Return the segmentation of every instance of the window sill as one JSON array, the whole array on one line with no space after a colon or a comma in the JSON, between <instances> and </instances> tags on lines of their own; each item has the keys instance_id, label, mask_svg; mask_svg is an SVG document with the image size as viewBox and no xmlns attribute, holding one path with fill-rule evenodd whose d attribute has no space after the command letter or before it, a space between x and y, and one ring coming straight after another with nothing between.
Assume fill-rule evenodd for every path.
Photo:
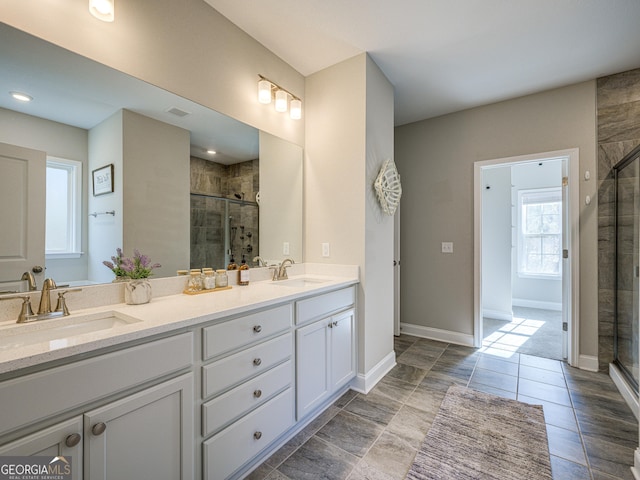
<instances>
[{"instance_id":1,"label":"window sill","mask_svg":"<svg viewBox=\"0 0 640 480\"><path fill-rule=\"evenodd\" d=\"M49 260L68 259L75 259L80 258L83 254L83 252L66 252L64 253L45 253L45 259Z\"/></svg>"},{"instance_id":2,"label":"window sill","mask_svg":"<svg viewBox=\"0 0 640 480\"><path fill-rule=\"evenodd\" d=\"M518 272L518 277L522 279L546 280L550 280L561 281L562 279L562 275L560 274L555 275L535 274L530 274L526 273Z\"/></svg>"}]
</instances>

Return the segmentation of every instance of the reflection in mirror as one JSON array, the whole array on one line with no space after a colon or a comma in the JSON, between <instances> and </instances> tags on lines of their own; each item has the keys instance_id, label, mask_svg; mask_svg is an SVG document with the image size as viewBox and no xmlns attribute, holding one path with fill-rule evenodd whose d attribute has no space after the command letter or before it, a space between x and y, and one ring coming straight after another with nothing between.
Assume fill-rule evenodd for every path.
<instances>
[{"instance_id":1,"label":"reflection in mirror","mask_svg":"<svg viewBox=\"0 0 640 480\"><path fill-rule=\"evenodd\" d=\"M155 276L174 276L177 269L206 266L223 269L232 253L238 262L244 256L250 263L257 254L274 262L291 255L296 261L302 261L301 211L293 226L286 225L292 217L280 200L274 203L267 182L274 178L279 182L274 189L287 199L286 205L302 205L301 178L302 148L273 137L273 145L265 146L259 131L197 104L0 23L0 143L0 174L7 188L0 195L0 222L13 227L0 237L0 283L0 291L13 288L23 273L44 265L47 271L35 274L38 288L46 275L61 283L110 283L114 274L102 264L121 246L129 256L135 247L162 265ZM53 157L81 162L79 231L80 245L73 251L44 254L45 159ZM293 171L272 172L263 157L274 145L284 154L295 156ZM113 192L94 196L92 171L113 164ZM34 100L20 104L8 94L14 91L26 92ZM210 213L197 211L203 203L220 202ZM41 170L42 180L30 181L35 165ZM263 191L267 199L258 205L256 193ZM276 232L285 232L285 237L268 238ZM208 252L218 249L217 258ZM285 243L289 246L289 255L285 254Z\"/></svg>"}]
</instances>

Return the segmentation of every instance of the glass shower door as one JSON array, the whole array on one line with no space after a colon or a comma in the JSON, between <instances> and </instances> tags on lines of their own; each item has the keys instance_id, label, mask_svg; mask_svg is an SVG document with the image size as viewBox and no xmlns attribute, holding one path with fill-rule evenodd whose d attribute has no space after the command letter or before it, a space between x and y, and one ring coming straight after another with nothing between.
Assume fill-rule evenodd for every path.
<instances>
[{"instance_id":1,"label":"glass shower door","mask_svg":"<svg viewBox=\"0 0 640 480\"><path fill-rule=\"evenodd\" d=\"M639 352L638 337L639 315L639 264L640 243L639 239L640 223L640 155L624 159L615 167L616 179L616 303L614 341L614 354L615 362L621 369L633 387L638 391L639 375L638 360Z\"/></svg>"}]
</instances>

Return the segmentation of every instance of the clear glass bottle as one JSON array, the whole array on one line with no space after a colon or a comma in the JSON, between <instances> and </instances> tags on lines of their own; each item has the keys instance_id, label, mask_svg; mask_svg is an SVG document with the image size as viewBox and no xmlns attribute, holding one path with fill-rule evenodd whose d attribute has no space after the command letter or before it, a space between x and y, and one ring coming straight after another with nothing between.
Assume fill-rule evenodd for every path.
<instances>
[{"instance_id":1,"label":"clear glass bottle","mask_svg":"<svg viewBox=\"0 0 640 480\"><path fill-rule=\"evenodd\" d=\"M249 267L246 262L245 258L243 257L239 268L238 275L238 285L246 286L249 285L250 278L249 271Z\"/></svg>"},{"instance_id":2,"label":"clear glass bottle","mask_svg":"<svg viewBox=\"0 0 640 480\"><path fill-rule=\"evenodd\" d=\"M200 272L192 271L188 282L187 289L190 292L197 292L202 290L202 281Z\"/></svg>"},{"instance_id":3,"label":"clear glass bottle","mask_svg":"<svg viewBox=\"0 0 640 480\"><path fill-rule=\"evenodd\" d=\"M229 286L228 285L228 280L227 271L223 269L220 269L216 271L215 283L216 288L220 288Z\"/></svg>"},{"instance_id":4,"label":"clear glass bottle","mask_svg":"<svg viewBox=\"0 0 640 480\"><path fill-rule=\"evenodd\" d=\"M214 289L216 286L215 275L214 271L212 269L208 270L204 270L204 283L203 288L207 290Z\"/></svg>"}]
</instances>

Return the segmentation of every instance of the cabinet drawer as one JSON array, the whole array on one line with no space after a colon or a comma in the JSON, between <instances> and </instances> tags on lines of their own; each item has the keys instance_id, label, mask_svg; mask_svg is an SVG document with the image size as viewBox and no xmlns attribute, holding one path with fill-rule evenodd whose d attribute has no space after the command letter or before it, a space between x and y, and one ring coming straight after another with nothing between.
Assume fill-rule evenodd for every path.
<instances>
[{"instance_id":1,"label":"cabinet drawer","mask_svg":"<svg viewBox=\"0 0 640 480\"><path fill-rule=\"evenodd\" d=\"M56 414L61 413L121 391L190 366L193 361L193 333L185 333L171 337L128 348L36 373L16 378L0 383L0 397L2 401L0 412L0 434Z\"/></svg>"},{"instance_id":2,"label":"cabinet drawer","mask_svg":"<svg viewBox=\"0 0 640 480\"><path fill-rule=\"evenodd\" d=\"M275 394L290 386L292 382L292 362L288 361L272 369L220 396L203 405L202 410L203 436L206 436L224 427L246 413L269 400Z\"/></svg>"},{"instance_id":3,"label":"cabinet drawer","mask_svg":"<svg viewBox=\"0 0 640 480\"><path fill-rule=\"evenodd\" d=\"M292 356L292 334L288 333L281 336L229 356L203 367L203 398L205 399L241 383L247 379L254 377Z\"/></svg>"},{"instance_id":4,"label":"cabinet drawer","mask_svg":"<svg viewBox=\"0 0 640 480\"><path fill-rule=\"evenodd\" d=\"M282 306L248 315L208 327L203 329L203 361L234 350L248 344L268 337L290 328L292 313L291 305L287 304Z\"/></svg>"},{"instance_id":5,"label":"cabinet drawer","mask_svg":"<svg viewBox=\"0 0 640 480\"><path fill-rule=\"evenodd\" d=\"M222 480L227 478L276 439L284 432L293 425L293 394L292 389L287 389L271 400L207 441L203 442L204 477L210 480Z\"/></svg>"},{"instance_id":6,"label":"cabinet drawer","mask_svg":"<svg viewBox=\"0 0 640 480\"><path fill-rule=\"evenodd\" d=\"M355 305L355 287L350 287L344 289L324 294L296 302L296 325L300 325L320 318L325 317L344 309Z\"/></svg>"}]
</instances>

